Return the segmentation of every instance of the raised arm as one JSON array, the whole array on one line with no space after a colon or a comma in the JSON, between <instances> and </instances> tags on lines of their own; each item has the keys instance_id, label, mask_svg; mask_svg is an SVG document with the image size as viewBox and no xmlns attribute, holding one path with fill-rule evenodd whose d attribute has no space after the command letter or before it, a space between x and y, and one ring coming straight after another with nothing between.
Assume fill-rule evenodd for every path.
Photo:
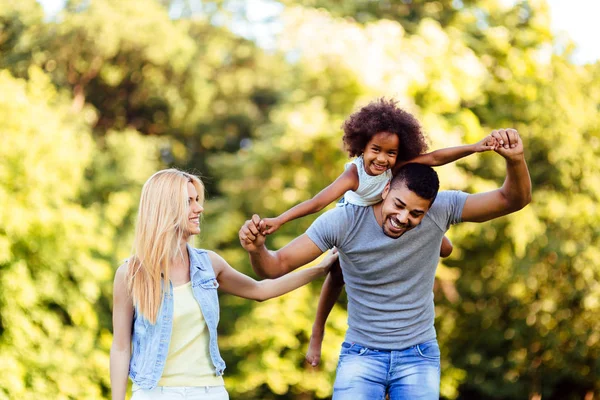
<instances>
[{"instance_id":1,"label":"raised arm","mask_svg":"<svg viewBox=\"0 0 600 400\"><path fill-rule=\"evenodd\" d=\"M264 218L265 228L264 233L269 234L273 233L282 225L292 220L318 212L331 203L342 196L347 190L356 190L359 184L358 173L355 165L352 165L347 169L332 183L312 198L297 205L288 210L277 217L273 218Z\"/></svg>"},{"instance_id":2,"label":"raised arm","mask_svg":"<svg viewBox=\"0 0 600 400\"><path fill-rule=\"evenodd\" d=\"M398 162L394 168L394 172L404 165L410 163L417 163L432 166L439 166L447 164L477 152L483 152L497 149L498 144L495 138L490 134L475 144L456 146L437 150L432 152L420 155L413 159L403 162Z\"/></svg>"},{"instance_id":3,"label":"raised arm","mask_svg":"<svg viewBox=\"0 0 600 400\"><path fill-rule=\"evenodd\" d=\"M316 266L304 269L300 271L285 275L276 279L266 279L261 281L257 281L239 272L233 268L222 258L213 252L209 254L220 288L226 292L241 297L259 301L262 301L283 295L302 286L319 277L326 275L334 262L338 259L338 255L336 251L332 251Z\"/></svg>"},{"instance_id":4,"label":"raised arm","mask_svg":"<svg viewBox=\"0 0 600 400\"><path fill-rule=\"evenodd\" d=\"M131 337L133 318L133 306L131 298L127 294L126 274L127 268L127 263L118 268L114 278L113 301L113 340L110 352L110 378L111 384L112 400L125 400L129 370L129 365L131 354Z\"/></svg>"},{"instance_id":5,"label":"raised arm","mask_svg":"<svg viewBox=\"0 0 600 400\"><path fill-rule=\"evenodd\" d=\"M523 143L517 131L513 129L501 129L491 133L500 145L496 152L505 158L507 171L506 178L501 188L488 192L470 195L467 198L462 213L462 221L484 222L519 210L531 202L531 181L523 151Z\"/></svg>"},{"instance_id":6,"label":"raised arm","mask_svg":"<svg viewBox=\"0 0 600 400\"><path fill-rule=\"evenodd\" d=\"M246 221L239 231L239 237L241 245L248 252L253 269L258 276L269 278L276 278L285 274L301 266L309 263L323 253L313 241L305 234L298 237L284 247L277 251L271 251L266 248L265 243L265 236L261 233L265 228L261 226L261 220L259 216L255 214L251 220Z\"/></svg>"}]
</instances>

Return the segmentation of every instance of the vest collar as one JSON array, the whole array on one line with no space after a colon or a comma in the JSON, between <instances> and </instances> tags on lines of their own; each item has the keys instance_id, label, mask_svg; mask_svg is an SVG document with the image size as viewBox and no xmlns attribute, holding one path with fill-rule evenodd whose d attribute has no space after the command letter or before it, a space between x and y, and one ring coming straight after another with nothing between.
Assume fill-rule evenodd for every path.
<instances>
[{"instance_id":1,"label":"vest collar","mask_svg":"<svg viewBox=\"0 0 600 400\"><path fill-rule=\"evenodd\" d=\"M190 262L190 277L195 269L205 270L206 266L202 263L196 251L191 247L189 243L187 245L186 243L189 258Z\"/></svg>"}]
</instances>

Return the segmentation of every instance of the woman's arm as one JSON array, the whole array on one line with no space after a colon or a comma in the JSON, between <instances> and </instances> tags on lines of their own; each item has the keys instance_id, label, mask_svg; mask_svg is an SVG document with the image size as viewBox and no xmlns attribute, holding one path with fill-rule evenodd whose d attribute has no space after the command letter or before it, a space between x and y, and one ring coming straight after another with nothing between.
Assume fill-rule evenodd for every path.
<instances>
[{"instance_id":1,"label":"woman's arm","mask_svg":"<svg viewBox=\"0 0 600 400\"><path fill-rule=\"evenodd\" d=\"M118 268L115 274L113 296L113 340L110 353L110 375L112 396L112 400L124 400L126 394L129 369L129 365L131 354L131 336L133 320L133 308L132 301L127 292L127 286L126 277L128 264L124 264Z\"/></svg>"},{"instance_id":2,"label":"woman's arm","mask_svg":"<svg viewBox=\"0 0 600 400\"><path fill-rule=\"evenodd\" d=\"M423 154L413 159L406 161L397 163L394 168L394 174L402 166L409 163L417 163L432 166L439 166L447 164L477 152L481 152L495 150L499 145L496 140L492 135L489 135L478 142L474 144L451 147L437 150L429 153Z\"/></svg>"},{"instance_id":3,"label":"woman's arm","mask_svg":"<svg viewBox=\"0 0 600 400\"><path fill-rule=\"evenodd\" d=\"M267 229L264 231L264 235L273 233L282 225L292 220L318 212L331 203L342 196L347 190L356 190L359 184L358 173L355 165L353 164L340 175L335 181L320 192L311 199L303 202L293 207L275 218L263 218Z\"/></svg>"},{"instance_id":4,"label":"woman's arm","mask_svg":"<svg viewBox=\"0 0 600 400\"><path fill-rule=\"evenodd\" d=\"M226 292L241 297L258 301L262 301L280 296L304 285L317 278L327 274L332 264L337 260L338 256L337 251L331 251L325 257L318 265L285 275L276 279L266 279L261 281L257 281L241 273L233 268L221 257L213 252L209 252L209 256L211 260L220 288Z\"/></svg>"}]
</instances>

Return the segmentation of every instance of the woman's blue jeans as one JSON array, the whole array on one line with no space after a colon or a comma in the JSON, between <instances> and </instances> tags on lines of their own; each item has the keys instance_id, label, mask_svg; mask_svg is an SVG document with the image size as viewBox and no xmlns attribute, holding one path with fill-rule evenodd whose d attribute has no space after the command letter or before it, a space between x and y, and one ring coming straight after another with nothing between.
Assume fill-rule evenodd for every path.
<instances>
[{"instance_id":1,"label":"woman's blue jeans","mask_svg":"<svg viewBox=\"0 0 600 400\"><path fill-rule=\"evenodd\" d=\"M383 400L388 392L390 400L438 400L440 383L440 351L436 340L434 339L403 350L378 350L367 348L358 344L343 342L334 385L333 400Z\"/></svg>"}]
</instances>

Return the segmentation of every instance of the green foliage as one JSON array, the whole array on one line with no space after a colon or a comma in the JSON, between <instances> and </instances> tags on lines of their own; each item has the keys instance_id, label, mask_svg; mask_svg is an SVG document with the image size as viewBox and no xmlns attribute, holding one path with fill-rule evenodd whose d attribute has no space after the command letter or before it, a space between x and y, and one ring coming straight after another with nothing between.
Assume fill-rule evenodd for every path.
<instances>
[{"instance_id":1,"label":"green foliage","mask_svg":"<svg viewBox=\"0 0 600 400\"><path fill-rule=\"evenodd\" d=\"M354 109L379 96L393 97L420 118L434 148L476 141L492 129L513 126L523 135L534 188L533 204L518 213L490 223L461 225L450 231L456 252L439 266L436 287L436 326L443 353L441 395L447 399L582 399L600 395L600 281L599 242L600 64L581 67L569 63L568 54L554 55L546 3L542 1L510 2L496 0L383 2L283 1L275 47L266 50L226 29L249 10L235 2L72 0L55 20L47 21L35 0L12 2L0 9L0 282L0 398L109 398L108 355L110 340L113 271L129 253L141 185L153 172L167 164L189 169L204 177L208 193L200 245L217 251L242 272L253 274L236 236L240 225L253 213L272 217L315 194L339 175L347 158L342 149L340 124ZM317 282L281 298L257 305L228 295L221 298L220 344L228 364L226 384L234 399L305 399L330 397L339 348L347 325L343 298L329 319L321 366L316 370L303 364L320 286ZM475 192L499 187L504 177L504 163L498 155L480 154L438 170L444 187ZM288 223L268 241L275 249L305 231L315 216ZM176 7L185 18L173 18Z\"/></svg>"},{"instance_id":2,"label":"green foliage","mask_svg":"<svg viewBox=\"0 0 600 400\"><path fill-rule=\"evenodd\" d=\"M99 283L111 277L111 265L93 256L93 249L97 247L95 229L100 222L95 214L78 204L77 197L84 180L84 173L92 158L93 144L89 130L79 118L74 118L64 97L57 93L41 70L31 68L28 82L16 79L4 70L0 75L0 128L2 135L0 174L0 196L3 206L0 213L3 222L0 231L0 277L2 289L0 300L1 327L0 350L4 372L0 378L0 392L13 398L41 398L50 395L54 398L97 398L106 393L109 386L107 371L109 335L101 333L94 307L101 294Z\"/></svg>"}]
</instances>

